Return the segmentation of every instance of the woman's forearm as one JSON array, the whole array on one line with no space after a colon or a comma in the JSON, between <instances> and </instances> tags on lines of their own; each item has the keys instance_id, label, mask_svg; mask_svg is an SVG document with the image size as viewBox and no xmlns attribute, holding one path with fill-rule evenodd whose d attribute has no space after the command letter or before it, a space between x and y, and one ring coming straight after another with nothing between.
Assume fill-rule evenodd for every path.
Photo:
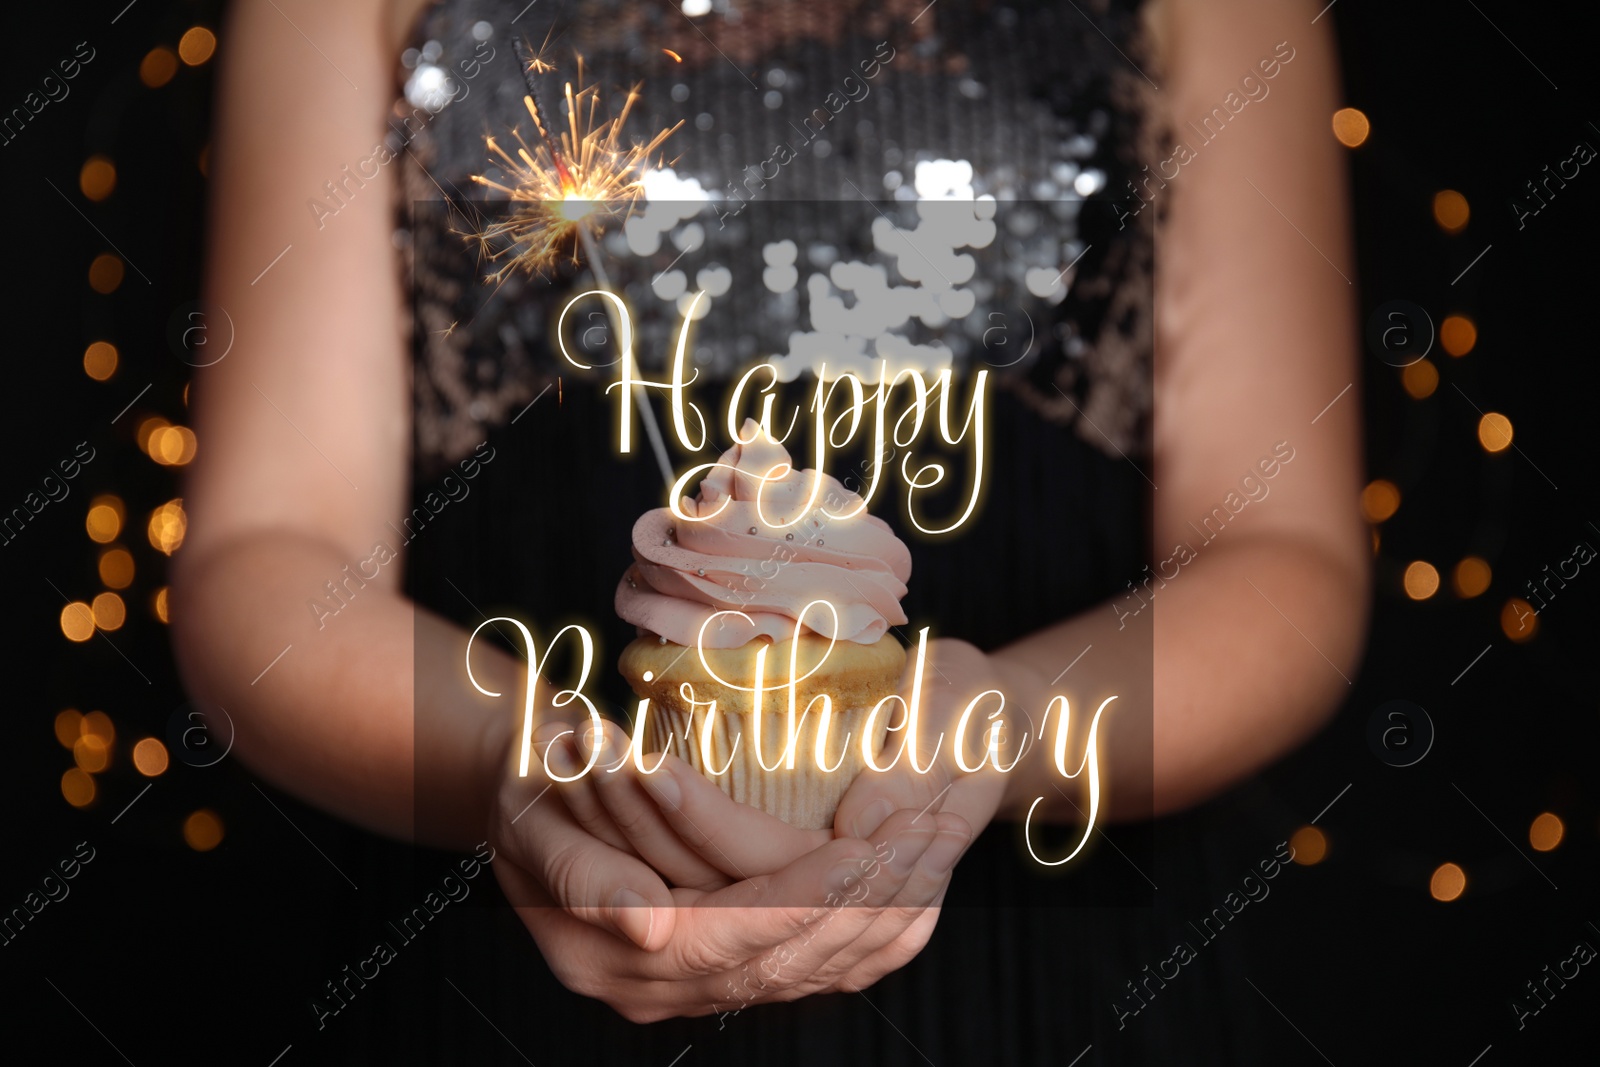
<instances>
[{"instance_id":1,"label":"woman's forearm","mask_svg":"<svg viewBox=\"0 0 1600 1067\"><path fill-rule=\"evenodd\" d=\"M446 847L469 847L480 840L519 702L524 668L517 660L481 641L474 646L473 670L485 687L506 694L497 701L475 693L464 674L466 632L414 606L387 581L347 582L346 560L332 544L280 528L211 545L203 555L175 560L173 622L184 682L199 703L225 708L235 732L234 753L261 775L302 799L383 834ZM331 580L342 589L342 607L331 615L325 586Z\"/></svg>"},{"instance_id":2,"label":"woman's forearm","mask_svg":"<svg viewBox=\"0 0 1600 1067\"><path fill-rule=\"evenodd\" d=\"M1312 733L1347 690L1361 643L1365 612L1351 591L1364 588L1365 576L1316 546L1279 535L1242 534L1237 541L1214 546L1155 591L1146 609L1130 615L1119 598L1027 637L995 653L1013 698L1039 725L1051 695L1068 695L1071 710L1066 769L1077 770L1092 714L1108 696L1117 696L1101 719L1098 736L1102 810L1109 819L1134 819L1181 809L1217 793L1281 756ZM1053 761L1056 721L1052 716L1042 744L1036 735L1008 783L1008 807L1019 816L1041 795L1050 819L1082 818L1087 774L1065 782Z\"/></svg>"}]
</instances>

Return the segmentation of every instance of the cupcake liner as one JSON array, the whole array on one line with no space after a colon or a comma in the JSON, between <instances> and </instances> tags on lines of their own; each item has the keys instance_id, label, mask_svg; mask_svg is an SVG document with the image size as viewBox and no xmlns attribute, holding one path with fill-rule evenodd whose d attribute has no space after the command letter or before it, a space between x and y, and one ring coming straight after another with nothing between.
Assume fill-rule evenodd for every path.
<instances>
[{"instance_id":1,"label":"cupcake liner","mask_svg":"<svg viewBox=\"0 0 1600 1067\"><path fill-rule=\"evenodd\" d=\"M767 765L779 764L774 771L762 766L756 750L753 715L697 707L693 709L652 707L644 734L647 751L669 751L683 759L734 800L762 810L802 829L831 828L838 803L865 765L860 738L872 709L872 705L833 711L830 717L828 744L823 757L834 770L824 771L817 766L815 749L821 716L815 711L803 717L796 732L793 769L781 763L787 741L788 712L762 712L761 735ZM877 715L870 744L874 756L882 750L890 714ZM708 748L711 761L703 758Z\"/></svg>"},{"instance_id":2,"label":"cupcake liner","mask_svg":"<svg viewBox=\"0 0 1600 1067\"><path fill-rule=\"evenodd\" d=\"M621 666L636 694L651 701L643 735L648 752L669 751L686 761L735 801L748 804L804 829L831 828L839 801L866 765L861 736L876 703L898 691L905 652L893 638L885 637L878 644L842 646L795 687L797 724L792 768L787 766L789 691L782 678L767 677L762 712L755 712L750 694L724 688L709 677L694 651L643 637L624 652ZM753 663L756 641L741 650L719 651L722 678L748 683L750 676L725 673L728 663ZM823 693L831 703L824 760L831 771L818 767L816 751ZM825 639L803 638L799 659L802 672L822 660ZM882 750L892 712L887 708L875 718L869 743L874 757ZM788 642L769 643L769 663L788 664ZM759 714L763 753L755 748L755 715ZM685 698L681 687L686 681L692 687L694 703Z\"/></svg>"}]
</instances>

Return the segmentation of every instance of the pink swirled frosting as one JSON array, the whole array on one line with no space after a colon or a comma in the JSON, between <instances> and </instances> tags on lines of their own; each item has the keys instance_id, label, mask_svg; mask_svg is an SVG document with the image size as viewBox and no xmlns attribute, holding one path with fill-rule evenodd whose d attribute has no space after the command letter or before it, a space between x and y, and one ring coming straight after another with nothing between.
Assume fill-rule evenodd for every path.
<instances>
[{"instance_id":1,"label":"pink swirled frosting","mask_svg":"<svg viewBox=\"0 0 1600 1067\"><path fill-rule=\"evenodd\" d=\"M797 617L813 600L829 601L838 617L819 604L805 613L804 628L823 636L866 644L878 642L890 626L907 622L900 605L911 570L910 551L885 522L863 511L849 518L828 517L860 508L861 498L825 472L788 470L780 477L768 473L791 462L787 451L748 420L740 433L754 441L728 449L700 483L697 498L681 500L679 510L699 521L678 520L669 508L654 509L637 520L632 533L634 562L618 585L614 606L622 619L679 645L734 649L761 635L777 641L793 636ZM718 611L742 611L750 621L729 614L704 625Z\"/></svg>"}]
</instances>

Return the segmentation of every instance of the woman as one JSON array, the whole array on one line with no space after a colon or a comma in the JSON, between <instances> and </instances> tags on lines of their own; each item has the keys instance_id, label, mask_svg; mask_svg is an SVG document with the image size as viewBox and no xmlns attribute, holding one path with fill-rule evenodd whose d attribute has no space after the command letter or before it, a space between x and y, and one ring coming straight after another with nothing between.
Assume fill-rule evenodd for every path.
<instances>
[{"instance_id":1,"label":"woman","mask_svg":"<svg viewBox=\"0 0 1600 1067\"><path fill-rule=\"evenodd\" d=\"M1355 510L1358 429L1343 165L1324 123L1338 99L1328 23L1305 5L1167 0L1148 5L752 4L708 16L689 5L471 3L243 1L227 29L215 149L208 299L233 316L238 345L196 381L195 422L204 446L186 495L192 526L174 578L174 629L190 689L232 712L240 756L283 789L380 834L458 850L491 840L496 875L554 976L637 1024L714 1013L721 1019L631 1027L538 979L532 951L499 942L504 1000L479 1011L545 1050L669 1058L687 1042L709 1055L945 1062L1084 1040L1108 1059L1243 1042L1236 1012L1188 1011L1195 1031L1127 1030L1130 1007L1108 1006L1149 959L1150 915L1104 920L1055 905L1067 883L1028 875L1001 826L1043 796L1045 818L1081 821L1040 744L1012 774L864 775L845 798L833 831L803 832L726 801L695 776L596 775L542 800L542 774L516 775L517 716L468 685L461 667L483 595L517 603L545 626L579 613L626 641L609 608L633 517L662 500L648 459L616 460L603 378L558 364L541 329L576 270L478 288L484 268L451 233L485 221L461 193L490 166L482 140L522 121L523 69L507 41L542 42L564 80L575 48L606 92L642 79L645 97L629 124L643 136L686 119L667 147L677 175L753 225L768 202L886 200L912 181L914 162L966 161L969 190L1010 184L1018 200L1086 199L1056 262L1070 287L1035 354L1020 363L972 351L962 370L996 367L994 493L967 537L917 544L908 615L929 621L941 681L925 695L925 720L949 730L969 696L996 687L1022 708L1042 708L1064 674L1079 704L1118 695L1101 742L1112 819L1178 813L1248 777L1315 731L1346 686L1363 633L1367 551ZM795 917L827 899L830 872L887 846L905 854L877 897L838 912L821 936L799 942ZM429 528L405 522L415 498L471 452L489 475ZM484 691L518 693L523 664L478 642L472 667ZM1064 868L1089 887L1116 861L1105 853ZM795 125L837 83L827 130ZM543 705L540 753L572 716ZM373 552L403 538L409 578ZM747 982L752 966L788 948L782 972ZM801 145L792 164L772 152L786 125ZM880 983L878 1000L810 996ZM397 243L412 266L410 294L393 269ZM605 500L578 508L578 487L599 485ZM1051 1009L1065 996L1094 999L1075 1013ZM589 755L560 739L556 761ZM1155 232L1156 282L1143 274Z\"/></svg>"}]
</instances>

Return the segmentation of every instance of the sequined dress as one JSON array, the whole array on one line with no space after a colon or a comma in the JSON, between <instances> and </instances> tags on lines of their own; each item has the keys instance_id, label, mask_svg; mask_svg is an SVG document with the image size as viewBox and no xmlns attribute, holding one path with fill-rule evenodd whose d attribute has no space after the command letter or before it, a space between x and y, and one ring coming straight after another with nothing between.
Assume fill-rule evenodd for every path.
<instances>
[{"instance_id":1,"label":"sequined dress","mask_svg":"<svg viewBox=\"0 0 1600 1067\"><path fill-rule=\"evenodd\" d=\"M779 410L804 405L819 350L864 367L886 353L950 371L963 390L981 368L991 375L988 466L995 480L977 516L951 537L917 537L891 492L873 507L912 544L907 636L923 625L990 649L1106 600L1140 569L1148 487L1130 460L1149 449L1152 215L1120 212L1142 143L1159 121L1138 69L1151 63L1137 4L853 0L843 3L716 0L705 13L690 3L445 0L427 9L402 60L389 140L404 180L396 236L414 312L415 496L420 503L472 455L492 454L466 492L407 535L408 589L420 604L469 626L500 612L590 625L608 663L634 634L609 610L636 516L665 499L650 448L617 456L611 321L591 307L567 333L569 358L558 355L556 317L567 295L595 284L591 269L569 255L534 277L483 257L471 234L506 211L501 194L472 180L514 181L486 152L485 136L534 143L513 35L555 66L543 102L561 124L560 85L578 74L600 89L603 119L638 85L626 135L640 138L682 122L653 160L637 219L608 226L600 244L607 278L631 308L641 374L662 377L687 303L702 292L692 358L704 408L720 423L722 388L752 363L771 358L790 377ZM463 908L410 952L459 988L395 994L392 1008L341 1029L351 1062L873 1064L1067 1062L1092 1044L1086 1063L1239 1062L1251 1024L1211 1001L1227 953L1205 953L1155 1013L1131 1023L1112 1006L1143 965L1167 955L1185 890L1155 893L1157 881L1206 886L1204 817L1167 834L1150 825L1110 828L1111 844L1062 872L1031 867L1013 824L992 825L958 868L937 932L920 958L861 995L839 995L640 1027L561 987L506 907ZM933 246L892 247L895 238L941 210L980 235ZM864 327L849 314L884 298L885 283L910 310ZM596 684L618 714L629 705L625 685L610 672ZM725 440L697 458L667 438L674 467L712 460Z\"/></svg>"}]
</instances>

